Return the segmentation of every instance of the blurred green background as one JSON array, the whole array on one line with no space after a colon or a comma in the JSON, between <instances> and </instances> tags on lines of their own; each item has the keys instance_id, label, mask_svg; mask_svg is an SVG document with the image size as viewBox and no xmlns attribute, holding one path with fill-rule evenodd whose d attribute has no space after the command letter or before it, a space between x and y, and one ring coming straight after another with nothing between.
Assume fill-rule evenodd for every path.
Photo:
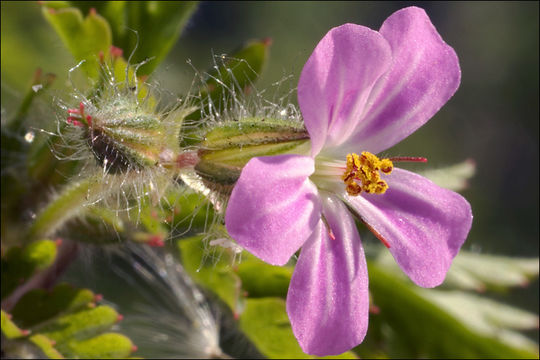
<instances>
[{"instance_id":1,"label":"blurred green background","mask_svg":"<svg viewBox=\"0 0 540 360\"><path fill-rule=\"evenodd\" d=\"M440 167L471 159L477 163L477 173L463 194L472 204L474 216L473 227L464 248L485 253L512 256L539 256L539 173L538 169L539 103L539 2L328 2L202 2L174 48L153 76L167 90L181 94L188 89L194 76L193 68L185 62L188 58L200 72L212 67L212 54L231 53L243 43L251 39L268 37L273 40L269 63L256 87L260 91L291 75L293 87L304 63L317 43L330 28L349 22L377 29L390 14L403 7L414 5L424 8L445 41L455 49L460 59L463 81L456 94L431 121L410 137L387 152L393 155L426 156L429 160L429 167ZM37 67L59 76L54 88L65 88L67 70L76 64L54 31L44 20L37 2L3 2L1 6L1 40L2 120L12 114L21 100ZM513 292L513 303L538 313L538 279L530 286ZM51 114L39 113L35 117L54 119ZM54 107L45 105L39 108L52 113ZM414 166L419 171L426 165Z\"/></svg>"}]
</instances>

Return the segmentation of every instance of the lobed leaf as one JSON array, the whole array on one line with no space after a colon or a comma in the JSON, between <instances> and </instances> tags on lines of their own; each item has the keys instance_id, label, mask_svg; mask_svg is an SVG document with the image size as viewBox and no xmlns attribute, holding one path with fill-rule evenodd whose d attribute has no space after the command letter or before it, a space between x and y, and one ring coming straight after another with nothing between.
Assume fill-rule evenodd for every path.
<instances>
[{"instance_id":1,"label":"lobed leaf","mask_svg":"<svg viewBox=\"0 0 540 360\"><path fill-rule=\"evenodd\" d=\"M109 50L112 44L112 35L110 27L107 21L100 15L91 10L85 19L82 13L78 8L66 8L64 7L56 9L48 7L46 2L42 9L43 14L56 31L66 46L70 50L76 61L86 61L80 66L92 79L98 79L100 70L99 59L100 54L106 54Z\"/></svg>"},{"instance_id":2,"label":"lobed leaf","mask_svg":"<svg viewBox=\"0 0 540 360\"><path fill-rule=\"evenodd\" d=\"M71 1L70 3L85 12L93 8L109 22L112 32L113 44L123 50L127 58L133 54L131 64L139 63L149 58L153 58L153 60L142 66L139 71L139 75L149 75L165 57L177 40L197 6L197 1L168 1L164 2L156 1Z\"/></svg>"},{"instance_id":3,"label":"lobed leaf","mask_svg":"<svg viewBox=\"0 0 540 360\"><path fill-rule=\"evenodd\" d=\"M473 159L468 159L460 163L449 166L436 169L429 169L421 171L416 171L420 174L426 177L438 185L445 188L456 191L460 191L466 189L468 186L468 181L476 174L476 164Z\"/></svg>"},{"instance_id":4,"label":"lobed leaf","mask_svg":"<svg viewBox=\"0 0 540 360\"><path fill-rule=\"evenodd\" d=\"M447 357L470 358L523 358L538 357L537 353L528 348L518 347L506 343L504 339L480 332L460 317L456 317L454 313L449 312L447 307L442 307L430 297L424 295L434 290L425 290L394 276L393 272L388 272L377 263L369 262L370 290L374 304L378 309L378 315L370 316L370 324L378 323L377 327L382 331L382 324L386 324L387 347L385 349L390 357ZM460 307L456 306L456 311L463 312ZM362 348L361 344L359 350L362 355Z\"/></svg>"}]
</instances>

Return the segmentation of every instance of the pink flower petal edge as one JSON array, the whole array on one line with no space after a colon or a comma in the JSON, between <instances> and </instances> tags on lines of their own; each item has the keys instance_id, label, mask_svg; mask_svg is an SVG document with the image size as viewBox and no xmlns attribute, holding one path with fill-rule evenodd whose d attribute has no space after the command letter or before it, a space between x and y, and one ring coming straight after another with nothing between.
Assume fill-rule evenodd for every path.
<instances>
[{"instance_id":1,"label":"pink flower petal edge","mask_svg":"<svg viewBox=\"0 0 540 360\"><path fill-rule=\"evenodd\" d=\"M389 250L402 270L418 285L424 287L434 287L442 283L453 259L466 239L472 223L472 213L470 205L462 196L454 192L440 187L424 177L396 167L387 179L389 187L384 196L364 194L356 197L344 195L345 200L369 226L373 228L390 246Z\"/></svg>"},{"instance_id":2,"label":"pink flower petal edge","mask_svg":"<svg viewBox=\"0 0 540 360\"><path fill-rule=\"evenodd\" d=\"M346 152L357 150L358 143L365 150L375 153L385 150L401 141L427 122L454 94L460 84L461 74L458 57L452 47L445 43L423 9L415 7L408 7L394 13L385 21L380 30L380 34L387 40L391 47L393 61L390 70L380 78L368 101L369 105L358 126L352 133L343 148ZM358 60L364 61L363 57Z\"/></svg>"}]
</instances>

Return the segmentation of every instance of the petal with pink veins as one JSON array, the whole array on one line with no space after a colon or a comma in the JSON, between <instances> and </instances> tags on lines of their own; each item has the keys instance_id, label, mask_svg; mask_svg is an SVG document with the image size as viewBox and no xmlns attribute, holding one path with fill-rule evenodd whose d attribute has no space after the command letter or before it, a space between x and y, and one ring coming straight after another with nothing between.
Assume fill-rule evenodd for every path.
<instances>
[{"instance_id":1,"label":"petal with pink veins","mask_svg":"<svg viewBox=\"0 0 540 360\"><path fill-rule=\"evenodd\" d=\"M424 287L435 287L442 283L451 264L465 240L472 224L472 213L470 205L462 196L454 192L440 187L424 177L402 169L394 168L393 172L385 178L389 187L385 194L362 194L358 196L344 195L344 199L368 225L390 245L389 249L399 266L418 285Z\"/></svg>"},{"instance_id":2,"label":"petal with pink veins","mask_svg":"<svg viewBox=\"0 0 540 360\"><path fill-rule=\"evenodd\" d=\"M314 162L312 158L298 155L279 155L275 156L253 158L245 165L232 193L226 210L225 221L226 227L230 235L244 248L264 261L274 265L284 265L301 246L311 234L320 218L320 211L321 207L317 188L308 178L314 171Z\"/></svg>"},{"instance_id":3,"label":"petal with pink veins","mask_svg":"<svg viewBox=\"0 0 540 360\"><path fill-rule=\"evenodd\" d=\"M375 153L386 150L411 134L428 121L454 94L460 83L461 73L458 58L453 48L445 43L423 9L415 7L409 7L393 13L381 27L380 32L391 46L393 59L391 69L376 84L370 97L361 121L344 148L344 153L355 151L365 150Z\"/></svg>"},{"instance_id":4,"label":"petal with pink veins","mask_svg":"<svg viewBox=\"0 0 540 360\"><path fill-rule=\"evenodd\" d=\"M368 311L369 307L368 278L366 260L354 220L345 206L340 200L333 196L323 199L323 214L332 232L331 236L325 222L321 220L310 237L302 248L289 288L287 299L287 310L295 336L305 353L321 356L325 355L340 354L363 342L368 326Z\"/></svg>"},{"instance_id":5,"label":"petal with pink veins","mask_svg":"<svg viewBox=\"0 0 540 360\"><path fill-rule=\"evenodd\" d=\"M308 131L312 142L312 155L315 156L323 147L332 147L337 146L347 139L357 126L374 83L388 70L391 63L391 52L387 41L377 32L363 26L352 24L346 24L330 30L318 44L302 70L298 86L298 102Z\"/></svg>"}]
</instances>

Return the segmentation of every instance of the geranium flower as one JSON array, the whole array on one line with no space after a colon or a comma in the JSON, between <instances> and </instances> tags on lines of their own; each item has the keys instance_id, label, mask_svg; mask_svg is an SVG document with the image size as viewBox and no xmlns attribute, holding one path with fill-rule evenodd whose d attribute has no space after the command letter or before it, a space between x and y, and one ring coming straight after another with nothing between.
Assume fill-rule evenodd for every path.
<instances>
[{"instance_id":1,"label":"geranium flower","mask_svg":"<svg viewBox=\"0 0 540 360\"><path fill-rule=\"evenodd\" d=\"M392 146L412 133L430 119L455 92L460 82L460 66L454 50L444 42L422 8L410 7L396 12L385 21L379 32L354 24L347 24L331 29L319 43L303 68L298 85L298 102L311 142L311 156L289 154L253 158L244 167L231 195L225 218L228 233L244 248L266 262L276 265L285 265L296 251L302 248L291 281L287 297L287 310L295 336L306 353L318 355L340 354L363 342L368 325L368 278L366 261L354 217L360 218L389 249L397 263L413 282L423 287L433 287L442 283L454 257L465 240L472 223L470 204L459 194L439 187L426 178L393 166L397 160L426 160L421 158L398 158L380 159L374 155Z\"/></svg>"}]
</instances>

